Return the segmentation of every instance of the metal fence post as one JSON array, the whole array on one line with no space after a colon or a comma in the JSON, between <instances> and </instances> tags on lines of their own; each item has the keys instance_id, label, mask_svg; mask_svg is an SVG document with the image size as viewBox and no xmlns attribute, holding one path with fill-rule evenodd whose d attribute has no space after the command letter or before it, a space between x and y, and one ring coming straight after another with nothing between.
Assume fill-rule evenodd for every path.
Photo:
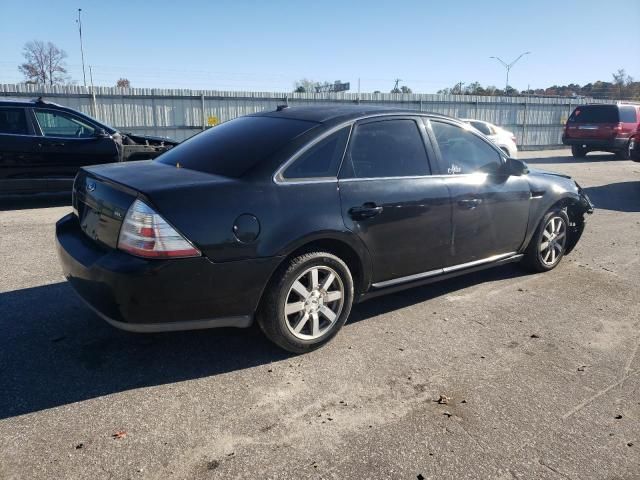
<instances>
[{"instance_id":1,"label":"metal fence post","mask_svg":"<svg viewBox=\"0 0 640 480\"><path fill-rule=\"evenodd\" d=\"M205 97L203 92L201 95L201 112L202 128L203 132L206 128L206 124L205 109Z\"/></svg>"},{"instance_id":2,"label":"metal fence post","mask_svg":"<svg viewBox=\"0 0 640 480\"><path fill-rule=\"evenodd\" d=\"M527 129L526 129L528 117L528 106L527 97L525 97L524 108L523 120L522 137L522 142L521 146L526 146L528 145L527 140Z\"/></svg>"}]
</instances>

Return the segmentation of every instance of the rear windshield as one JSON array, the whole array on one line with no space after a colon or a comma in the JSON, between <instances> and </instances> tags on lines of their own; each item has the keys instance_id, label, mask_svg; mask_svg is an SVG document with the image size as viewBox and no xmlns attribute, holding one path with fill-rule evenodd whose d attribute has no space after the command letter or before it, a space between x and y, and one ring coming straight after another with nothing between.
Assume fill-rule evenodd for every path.
<instances>
[{"instance_id":1,"label":"rear windshield","mask_svg":"<svg viewBox=\"0 0 640 480\"><path fill-rule=\"evenodd\" d=\"M618 123L618 108L614 105L590 105L576 108L569 118L568 122L583 123Z\"/></svg>"},{"instance_id":2,"label":"rear windshield","mask_svg":"<svg viewBox=\"0 0 640 480\"><path fill-rule=\"evenodd\" d=\"M229 121L197 135L187 140L158 157L158 162L203 172L234 178L239 178L260 162L285 146L288 142L317 125L315 122L269 117L252 117L248 116Z\"/></svg>"}]
</instances>

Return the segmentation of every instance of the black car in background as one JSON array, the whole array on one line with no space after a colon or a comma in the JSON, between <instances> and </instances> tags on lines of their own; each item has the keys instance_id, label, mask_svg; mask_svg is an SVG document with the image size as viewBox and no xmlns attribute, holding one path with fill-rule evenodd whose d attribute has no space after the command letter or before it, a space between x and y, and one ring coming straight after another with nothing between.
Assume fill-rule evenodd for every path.
<instances>
[{"instance_id":1,"label":"black car in background","mask_svg":"<svg viewBox=\"0 0 640 480\"><path fill-rule=\"evenodd\" d=\"M550 271L576 246L584 228L584 214L594 210L585 193L568 175L530 170L523 162L505 157L503 152L469 125L445 116L359 106L285 108L238 118L195 136L152 161L133 162L81 168L73 189L73 212L56 223L58 252L66 278L90 307L111 324L126 330L144 332L250 325L255 317L268 338L293 353L309 351L329 341L346 321L353 303L382 294L509 262L520 262L533 271Z\"/></svg>"},{"instance_id":2,"label":"black car in background","mask_svg":"<svg viewBox=\"0 0 640 480\"><path fill-rule=\"evenodd\" d=\"M97 164L153 158L177 144L173 140L122 133L78 111L39 99L34 101L0 99L0 196L10 194L70 192L74 178L80 167Z\"/></svg>"}]
</instances>

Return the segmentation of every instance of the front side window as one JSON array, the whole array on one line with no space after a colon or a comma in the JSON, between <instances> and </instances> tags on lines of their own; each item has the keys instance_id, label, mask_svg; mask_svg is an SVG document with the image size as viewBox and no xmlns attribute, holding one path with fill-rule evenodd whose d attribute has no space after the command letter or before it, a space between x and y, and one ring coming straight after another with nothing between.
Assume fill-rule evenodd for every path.
<instances>
[{"instance_id":1,"label":"front side window","mask_svg":"<svg viewBox=\"0 0 640 480\"><path fill-rule=\"evenodd\" d=\"M62 112L50 110L44 110L36 109L35 114L41 129L44 136L53 137L70 137L87 138L95 136L95 128L78 117Z\"/></svg>"},{"instance_id":2,"label":"front side window","mask_svg":"<svg viewBox=\"0 0 640 480\"><path fill-rule=\"evenodd\" d=\"M350 127L346 127L328 136L311 147L299 157L284 172L283 177L287 179L298 179L332 177L336 177L337 175L348 138Z\"/></svg>"},{"instance_id":3,"label":"front side window","mask_svg":"<svg viewBox=\"0 0 640 480\"><path fill-rule=\"evenodd\" d=\"M25 108L0 108L0 134L28 135L28 131Z\"/></svg>"},{"instance_id":4,"label":"front side window","mask_svg":"<svg viewBox=\"0 0 640 480\"><path fill-rule=\"evenodd\" d=\"M415 121L406 119L380 121L358 125L354 130L346 158L341 173L341 178L370 178L415 176L430 175L430 169L424 143L419 129Z\"/></svg>"},{"instance_id":5,"label":"front side window","mask_svg":"<svg viewBox=\"0 0 640 480\"><path fill-rule=\"evenodd\" d=\"M431 125L437 141L446 172L450 174L466 174L478 172L490 173L497 171L502 164L502 160L498 152L478 136L467 130L455 125L432 120Z\"/></svg>"}]
</instances>

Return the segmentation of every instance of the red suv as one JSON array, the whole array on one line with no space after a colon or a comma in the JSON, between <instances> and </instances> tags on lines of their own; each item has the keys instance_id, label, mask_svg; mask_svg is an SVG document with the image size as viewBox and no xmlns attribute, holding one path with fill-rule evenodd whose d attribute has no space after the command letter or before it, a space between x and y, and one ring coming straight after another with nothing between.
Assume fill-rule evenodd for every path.
<instances>
[{"instance_id":1,"label":"red suv","mask_svg":"<svg viewBox=\"0 0 640 480\"><path fill-rule=\"evenodd\" d=\"M638 159L640 152L640 105L621 104L594 104L578 106L567 120L562 137L563 144L572 146L572 155L577 158L584 158L589 151L602 151L615 153L622 159Z\"/></svg>"}]
</instances>

